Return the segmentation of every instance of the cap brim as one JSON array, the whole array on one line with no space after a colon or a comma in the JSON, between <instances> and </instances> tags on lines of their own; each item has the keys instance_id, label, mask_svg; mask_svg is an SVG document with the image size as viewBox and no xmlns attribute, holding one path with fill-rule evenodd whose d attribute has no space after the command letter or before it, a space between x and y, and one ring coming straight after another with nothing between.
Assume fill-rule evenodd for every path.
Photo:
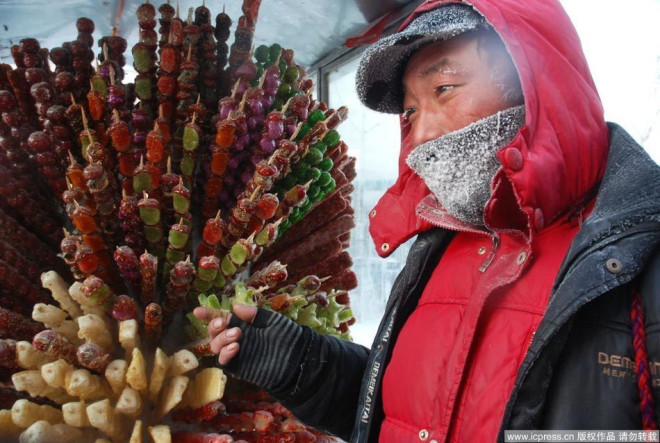
<instances>
[{"instance_id":1,"label":"cap brim","mask_svg":"<svg viewBox=\"0 0 660 443\"><path fill-rule=\"evenodd\" d=\"M402 79L406 64L414 53L430 43L449 39L485 24L485 19L470 6L461 4L451 4L424 13L412 21L407 28L402 31L382 39L367 49L361 57L356 76L356 87L358 95L364 105L378 112L397 114L402 112L403 100Z\"/></svg>"}]
</instances>

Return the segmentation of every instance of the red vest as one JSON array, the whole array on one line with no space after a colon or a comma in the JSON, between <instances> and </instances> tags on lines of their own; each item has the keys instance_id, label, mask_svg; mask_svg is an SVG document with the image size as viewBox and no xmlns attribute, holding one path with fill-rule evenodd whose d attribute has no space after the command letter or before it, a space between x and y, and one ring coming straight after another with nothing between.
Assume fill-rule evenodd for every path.
<instances>
[{"instance_id":1,"label":"red vest","mask_svg":"<svg viewBox=\"0 0 660 443\"><path fill-rule=\"evenodd\" d=\"M510 395L518 369L545 310L552 285L563 258L578 228L577 222L569 223L563 220L542 231L529 248L524 240L508 234L501 234L499 244L493 256L493 242L489 236L472 233L459 233L451 243L431 277L414 312L408 319L396 341L392 358L386 369L383 382L383 403L386 417L381 429L380 438L383 442L417 442L425 440L468 442L495 442L507 400ZM487 260L492 262L483 269Z\"/></svg>"}]
</instances>

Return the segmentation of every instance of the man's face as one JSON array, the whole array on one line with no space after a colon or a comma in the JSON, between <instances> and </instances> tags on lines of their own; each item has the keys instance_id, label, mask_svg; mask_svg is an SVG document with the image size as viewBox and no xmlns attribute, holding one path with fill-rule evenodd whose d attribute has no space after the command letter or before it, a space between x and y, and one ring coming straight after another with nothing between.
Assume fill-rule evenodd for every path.
<instances>
[{"instance_id":1,"label":"man's face","mask_svg":"<svg viewBox=\"0 0 660 443\"><path fill-rule=\"evenodd\" d=\"M459 129L511 106L504 100L502 85L498 85L491 74L491 69L515 69L509 60L503 61L497 60L489 65L487 53L475 36L460 36L446 41L431 43L414 54L408 62L403 78L404 96L404 118L410 122L413 147Z\"/></svg>"}]
</instances>

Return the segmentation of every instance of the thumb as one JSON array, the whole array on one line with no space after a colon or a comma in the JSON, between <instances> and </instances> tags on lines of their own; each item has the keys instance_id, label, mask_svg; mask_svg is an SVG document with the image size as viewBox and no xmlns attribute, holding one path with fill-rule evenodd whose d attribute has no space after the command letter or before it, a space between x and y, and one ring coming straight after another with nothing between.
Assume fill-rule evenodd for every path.
<instances>
[{"instance_id":1,"label":"thumb","mask_svg":"<svg viewBox=\"0 0 660 443\"><path fill-rule=\"evenodd\" d=\"M255 306L251 306L239 304L235 304L232 309L235 315L241 320L247 323L252 323L259 309Z\"/></svg>"}]
</instances>

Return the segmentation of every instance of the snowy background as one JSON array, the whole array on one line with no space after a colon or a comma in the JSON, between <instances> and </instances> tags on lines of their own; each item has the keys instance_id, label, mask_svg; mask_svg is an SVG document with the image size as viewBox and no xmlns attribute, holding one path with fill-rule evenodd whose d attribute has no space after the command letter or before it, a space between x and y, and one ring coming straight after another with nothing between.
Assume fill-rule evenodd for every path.
<instances>
[{"instance_id":1,"label":"snowy background","mask_svg":"<svg viewBox=\"0 0 660 443\"><path fill-rule=\"evenodd\" d=\"M561 0L578 31L597 86L604 104L606 119L621 124L645 148L656 162L660 161L660 0L636 0L624 3L612 0ZM354 340L370 347L383 311L392 283L403 265L409 244L404 245L386 259L378 258L368 234L368 213L397 174L396 168L399 145L398 117L378 114L363 107L358 101L354 86L354 76L358 60L352 60L328 74L330 106L347 105L350 110L350 119L340 127L342 136L357 159L358 174L353 195L353 205L356 210L356 227L353 232L350 251L359 280L359 288L351 293L352 305L358 321L352 328Z\"/></svg>"}]
</instances>

